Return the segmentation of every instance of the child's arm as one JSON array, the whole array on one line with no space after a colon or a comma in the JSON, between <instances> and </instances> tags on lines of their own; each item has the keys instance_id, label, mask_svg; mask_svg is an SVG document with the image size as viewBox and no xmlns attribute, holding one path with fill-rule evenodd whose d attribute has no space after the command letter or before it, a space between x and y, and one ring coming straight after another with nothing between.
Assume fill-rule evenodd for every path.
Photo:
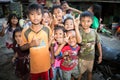
<instances>
[{"instance_id":1,"label":"child's arm","mask_svg":"<svg viewBox=\"0 0 120 80\"><path fill-rule=\"evenodd\" d=\"M49 43L48 46L49 44L49 49L54 41L54 32L53 30L52 35L51 34L49 38L49 42L47 43Z\"/></svg>"},{"instance_id":2,"label":"child's arm","mask_svg":"<svg viewBox=\"0 0 120 80\"><path fill-rule=\"evenodd\" d=\"M83 12L79 10L71 7L68 7L68 9L69 9L80 14Z\"/></svg>"},{"instance_id":3,"label":"child's arm","mask_svg":"<svg viewBox=\"0 0 120 80\"><path fill-rule=\"evenodd\" d=\"M100 42L98 43L97 44L99 53L98 64L102 62L102 50Z\"/></svg>"},{"instance_id":4,"label":"child's arm","mask_svg":"<svg viewBox=\"0 0 120 80\"><path fill-rule=\"evenodd\" d=\"M62 49L66 44L66 42L63 42L63 44L61 44L57 50L56 49L55 56L59 55L59 54Z\"/></svg>"},{"instance_id":5,"label":"child's arm","mask_svg":"<svg viewBox=\"0 0 120 80\"><path fill-rule=\"evenodd\" d=\"M77 21L75 21L80 18L77 18L76 20L74 19L75 30L76 32L77 39L77 43L81 43L82 42L82 38L80 34L79 27L79 22Z\"/></svg>"},{"instance_id":6,"label":"child's arm","mask_svg":"<svg viewBox=\"0 0 120 80\"><path fill-rule=\"evenodd\" d=\"M18 55L17 54L16 52L12 59L13 64Z\"/></svg>"},{"instance_id":7,"label":"child's arm","mask_svg":"<svg viewBox=\"0 0 120 80\"><path fill-rule=\"evenodd\" d=\"M3 37L5 33L5 28L3 27L0 33L0 36Z\"/></svg>"},{"instance_id":8,"label":"child's arm","mask_svg":"<svg viewBox=\"0 0 120 80\"><path fill-rule=\"evenodd\" d=\"M53 42L50 47L51 59L51 64L54 64L54 48L55 44Z\"/></svg>"},{"instance_id":9,"label":"child's arm","mask_svg":"<svg viewBox=\"0 0 120 80\"><path fill-rule=\"evenodd\" d=\"M5 21L2 26L3 26L1 32L0 31L0 36L2 36L3 37L5 33L5 31L8 26L8 25Z\"/></svg>"}]
</instances>

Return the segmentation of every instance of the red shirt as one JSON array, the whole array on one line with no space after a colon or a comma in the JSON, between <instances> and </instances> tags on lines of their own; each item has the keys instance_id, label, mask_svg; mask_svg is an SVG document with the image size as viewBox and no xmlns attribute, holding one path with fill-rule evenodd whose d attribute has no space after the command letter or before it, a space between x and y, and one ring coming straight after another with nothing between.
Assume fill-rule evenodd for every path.
<instances>
[{"instance_id":1,"label":"red shirt","mask_svg":"<svg viewBox=\"0 0 120 80\"><path fill-rule=\"evenodd\" d=\"M69 71L73 69L78 63L78 55L77 57L78 53L79 49L80 51L80 46L77 45L76 48L70 47L72 46L66 45L68 46L63 47L62 51L63 55L66 53L70 54L68 55L66 55L66 56L62 58L60 66L61 69L65 71Z\"/></svg>"}]
</instances>

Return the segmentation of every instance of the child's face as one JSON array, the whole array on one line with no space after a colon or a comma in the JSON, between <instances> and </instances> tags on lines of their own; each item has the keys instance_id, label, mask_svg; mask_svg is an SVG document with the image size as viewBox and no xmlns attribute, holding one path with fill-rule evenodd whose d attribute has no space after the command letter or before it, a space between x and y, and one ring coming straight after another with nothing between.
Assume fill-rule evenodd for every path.
<instances>
[{"instance_id":1,"label":"child's face","mask_svg":"<svg viewBox=\"0 0 120 80\"><path fill-rule=\"evenodd\" d=\"M19 22L18 21L17 17L12 17L11 22L11 23L15 25Z\"/></svg>"},{"instance_id":2,"label":"child's face","mask_svg":"<svg viewBox=\"0 0 120 80\"><path fill-rule=\"evenodd\" d=\"M21 32L16 32L15 35L15 39L17 43L17 44L21 44L22 41Z\"/></svg>"},{"instance_id":3,"label":"child's face","mask_svg":"<svg viewBox=\"0 0 120 80\"><path fill-rule=\"evenodd\" d=\"M36 25L40 24L42 18L42 14L40 9L37 10L39 11L35 10L31 11L29 14L29 18L32 23L32 24Z\"/></svg>"},{"instance_id":4,"label":"child's face","mask_svg":"<svg viewBox=\"0 0 120 80\"><path fill-rule=\"evenodd\" d=\"M67 21L66 19L65 25L66 26L64 26L66 30L69 30L74 29L74 25L73 20L69 19Z\"/></svg>"},{"instance_id":5,"label":"child's face","mask_svg":"<svg viewBox=\"0 0 120 80\"><path fill-rule=\"evenodd\" d=\"M49 25L50 23L50 15L48 13L44 13L43 16L42 20L42 24L45 24Z\"/></svg>"},{"instance_id":6,"label":"child's face","mask_svg":"<svg viewBox=\"0 0 120 80\"><path fill-rule=\"evenodd\" d=\"M90 17L82 17L80 21L81 24L84 30L85 29L91 28L90 27L92 23L92 18Z\"/></svg>"},{"instance_id":7,"label":"child's face","mask_svg":"<svg viewBox=\"0 0 120 80\"><path fill-rule=\"evenodd\" d=\"M62 29L58 29L60 30L56 30L55 33L55 40L60 44L64 43L63 42L64 36L64 31L63 33Z\"/></svg>"},{"instance_id":8,"label":"child's face","mask_svg":"<svg viewBox=\"0 0 120 80\"><path fill-rule=\"evenodd\" d=\"M76 47L77 42L76 37L72 32L68 32L67 34L69 37L68 44L73 47Z\"/></svg>"},{"instance_id":9,"label":"child's face","mask_svg":"<svg viewBox=\"0 0 120 80\"><path fill-rule=\"evenodd\" d=\"M54 10L53 15L55 15L55 16L59 22L60 19L61 21L63 16L63 11L59 8L55 9Z\"/></svg>"}]
</instances>

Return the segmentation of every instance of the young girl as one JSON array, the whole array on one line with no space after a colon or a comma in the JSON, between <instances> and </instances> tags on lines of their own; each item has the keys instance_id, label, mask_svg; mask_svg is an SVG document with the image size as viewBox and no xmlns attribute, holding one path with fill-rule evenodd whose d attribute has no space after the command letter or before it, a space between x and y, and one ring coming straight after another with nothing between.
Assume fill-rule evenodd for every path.
<instances>
[{"instance_id":1,"label":"young girl","mask_svg":"<svg viewBox=\"0 0 120 80\"><path fill-rule=\"evenodd\" d=\"M60 26L55 26L54 31L54 37L55 41L53 46L51 46L55 49L52 50L54 55L55 55L55 61L52 67L53 71L53 79L51 80L57 80L57 76L59 72L60 78L60 80L64 80L62 78L62 73L60 67L60 66L62 55L61 51L58 56L57 54L56 56L55 52L60 45L64 42L64 31L65 31L64 27Z\"/></svg>"},{"instance_id":2,"label":"young girl","mask_svg":"<svg viewBox=\"0 0 120 80\"><path fill-rule=\"evenodd\" d=\"M0 36L4 36L6 33L6 40L5 38L6 42L6 46L8 49L13 47L13 39L12 41L13 31L17 28L15 27L19 27L18 22L18 18L16 14L10 14L8 18L8 22L4 23L3 22L3 27L1 33L0 31Z\"/></svg>"},{"instance_id":3,"label":"young girl","mask_svg":"<svg viewBox=\"0 0 120 80\"><path fill-rule=\"evenodd\" d=\"M44 10L44 12L42 20L42 24L47 27L50 27L51 23L51 14L48 10Z\"/></svg>"},{"instance_id":4,"label":"young girl","mask_svg":"<svg viewBox=\"0 0 120 80\"><path fill-rule=\"evenodd\" d=\"M13 63L15 63L15 74L22 80L28 80L29 68L29 63L28 65L29 61L28 57L29 51L28 50L24 51L21 51L20 46L19 46L21 43L22 42L21 37L21 33L22 29L20 28L16 28L13 33L13 47L15 54L12 60Z\"/></svg>"}]
</instances>

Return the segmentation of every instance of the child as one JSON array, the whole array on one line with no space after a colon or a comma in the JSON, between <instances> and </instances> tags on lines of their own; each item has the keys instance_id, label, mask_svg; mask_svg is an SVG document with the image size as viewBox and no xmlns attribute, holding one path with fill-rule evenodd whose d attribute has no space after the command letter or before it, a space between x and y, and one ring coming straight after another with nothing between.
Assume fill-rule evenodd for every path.
<instances>
[{"instance_id":1,"label":"child","mask_svg":"<svg viewBox=\"0 0 120 80\"><path fill-rule=\"evenodd\" d=\"M51 23L51 19L52 21L51 17L51 13L49 11L45 10L44 11L44 12L42 20L42 24L47 27L50 27Z\"/></svg>"},{"instance_id":2,"label":"child","mask_svg":"<svg viewBox=\"0 0 120 80\"><path fill-rule=\"evenodd\" d=\"M40 23L42 19L43 13L43 8L42 6L38 4L33 3L29 5L28 8L28 16L30 20L32 23L32 24L29 28L25 29L23 29L22 34L22 39L23 41L21 45L21 49L23 50L30 49L30 68L31 80L38 80L39 78L43 80L49 80L49 70L51 66L51 61L49 49L49 37L51 34L51 32L49 28L45 27L42 25Z\"/></svg>"},{"instance_id":3,"label":"child","mask_svg":"<svg viewBox=\"0 0 120 80\"><path fill-rule=\"evenodd\" d=\"M88 12L89 11L94 15L93 20L93 24L92 22L91 28L98 30L97 29L99 28L100 24L101 13L102 9L100 5L96 4L94 4L88 8Z\"/></svg>"},{"instance_id":4,"label":"child","mask_svg":"<svg viewBox=\"0 0 120 80\"><path fill-rule=\"evenodd\" d=\"M69 17L65 19L64 22L64 26L66 30L71 30L75 29L74 24L73 18Z\"/></svg>"},{"instance_id":5,"label":"child","mask_svg":"<svg viewBox=\"0 0 120 80\"><path fill-rule=\"evenodd\" d=\"M13 47L15 54L12 60L13 63L15 63L15 72L18 77L22 79L20 80L28 80L29 70L29 61L28 57L29 51L28 50L24 51L21 51L20 47L18 46L20 45L22 41L21 36L22 29L20 28L16 28L13 33Z\"/></svg>"},{"instance_id":6,"label":"child","mask_svg":"<svg viewBox=\"0 0 120 80\"><path fill-rule=\"evenodd\" d=\"M76 19L69 17L65 19L64 22L64 27L66 31L73 30L75 29L77 39L77 43L81 43L82 38L81 38L79 30L79 20L78 22L76 17Z\"/></svg>"},{"instance_id":7,"label":"child","mask_svg":"<svg viewBox=\"0 0 120 80\"><path fill-rule=\"evenodd\" d=\"M99 54L98 63L101 63L102 61L102 51L100 41L99 36L96 31L96 30L90 28L91 25L93 21L93 15L88 11L86 11L84 12L80 15L80 21L82 28L80 29L80 33L82 37L81 47L79 59L80 74L79 80L81 80L82 75L87 69L88 71L88 80L92 80L92 72L94 60L95 54L94 56L95 52L95 45L96 43L99 51Z\"/></svg>"},{"instance_id":8,"label":"child","mask_svg":"<svg viewBox=\"0 0 120 80\"><path fill-rule=\"evenodd\" d=\"M16 14L10 14L8 18L8 21L5 23L3 23L3 27L1 33L0 31L0 36L4 36L6 33L6 40L5 38L6 42L6 47L9 49L13 47L13 39L12 41L13 32L18 26L19 28L18 22L18 18Z\"/></svg>"},{"instance_id":9,"label":"child","mask_svg":"<svg viewBox=\"0 0 120 80\"><path fill-rule=\"evenodd\" d=\"M53 6L52 10L53 20L51 26L52 30L54 30L54 26L57 25L63 26L63 11L61 7L62 6L57 5L55 6Z\"/></svg>"},{"instance_id":10,"label":"child","mask_svg":"<svg viewBox=\"0 0 120 80\"><path fill-rule=\"evenodd\" d=\"M54 55L55 53L55 52L62 43L63 43L64 39L64 34L65 30L64 27L60 26L56 26L54 29L54 38L55 40L54 44L53 48L54 46L53 53ZM60 68L60 65L62 57L62 53L60 51L60 54L56 56L55 57L55 61L52 68L53 70L53 74L54 76L52 80L57 80L57 76L59 72L60 77L60 80L63 80L62 76L62 72Z\"/></svg>"},{"instance_id":11,"label":"child","mask_svg":"<svg viewBox=\"0 0 120 80\"><path fill-rule=\"evenodd\" d=\"M78 53L80 49L80 47L77 43L77 41L76 32L73 30L71 30L67 32L67 34L69 37L68 41L68 45L64 46L62 49L63 56L60 66L61 70L62 68L63 76L63 80L71 80L71 76L73 76L73 78L78 78L79 76L78 61Z\"/></svg>"}]
</instances>

